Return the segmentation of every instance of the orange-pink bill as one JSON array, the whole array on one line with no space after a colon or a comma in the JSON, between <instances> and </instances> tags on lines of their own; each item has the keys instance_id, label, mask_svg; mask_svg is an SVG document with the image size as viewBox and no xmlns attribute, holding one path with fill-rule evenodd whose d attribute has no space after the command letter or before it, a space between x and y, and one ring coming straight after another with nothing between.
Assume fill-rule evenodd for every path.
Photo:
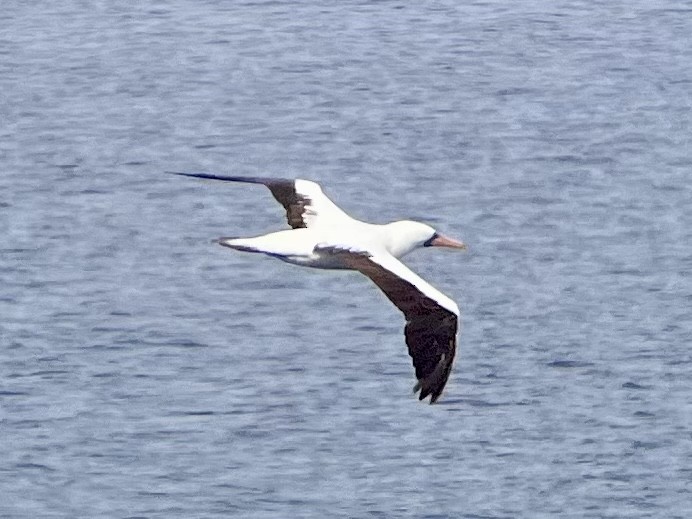
<instances>
[{"instance_id":1,"label":"orange-pink bill","mask_svg":"<svg viewBox=\"0 0 692 519\"><path fill-rule=\"evenodd\" d=\"M445 247L459 249L467 249L467 245L462 242L446 236L438 234L430 242L431 246Z\"/></svg>"}]
</instances>

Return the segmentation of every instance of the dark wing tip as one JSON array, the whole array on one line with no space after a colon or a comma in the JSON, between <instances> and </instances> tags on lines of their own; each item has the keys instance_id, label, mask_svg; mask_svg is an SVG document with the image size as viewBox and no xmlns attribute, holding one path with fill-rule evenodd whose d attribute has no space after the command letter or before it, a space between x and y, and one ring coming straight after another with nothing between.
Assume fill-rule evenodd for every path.
<instances>
[{"instance_id":1,"label":"dark wing tip","mask_svg":"<svg viewBox=\"0 0 692 519\"><path fill-rule=\"evenodd\" d=\"M209 173L187 172L165 171L165 173L170 174L189 177L205 179L225 181L245 182L256 183L260 183L262 179L255 177L232 176L224 175L220 175Z\"/></svg>"},{"instance_id":2,"label":"dark wing tip","mask_svg":"<svg viewBox=\"0 0 692 519\"><path fill-rule=\"evenodd\" d=\"M458 324L458 319L456 315L447 310L439 309L426 314L421 314L407 321L405 329L406 340L418 381L413 392L420 391L419 400L423 400L430 395L430 404L437 401L441 395L446 385L451 372L456 352Z\"/></svg>"},{"instance_id":3,"label":"dark wing tip","mask_svg":"<svg viewBox=\"0 0 692 519\"><path fill-rule=\"evenodd\" d=\"M274 177L261 177L249 176L227 175L199 172L187 172L165 171L166 174L170 174L189 177L232 182L241 182L266 185L271 188L278 184L293 186L294 179L290 179Z\"/></svg>"},{"instance_id":4,"label":"dark wing tip","mask_svg":"<svg viewBox=\"0 0 692 519\"><path fill-rule=\"evenodd\" d=\"M433 370L419 378L413 390L414 393L421 391L418 397L421 401L430 395L430 404L435 403L442 394L450 375L454 361L456 345L455 344L456 340L452 338L447 351L441 354L439 359Z\"/></svg>"},{"instance_id":5,"label":"dark wing tip","mask_svg":"<svg viewBox=\"0 0 692 519\"><path fill-rule=\"evenodd\" d=\"M249 183L252 184L261 184L268 187L274 197L286 210L287 221L292 228L296 228L307 227L302 217L308 201L296 193L295 184L295 180L291 179L270 177L253 177L220 175L207 173L193 173L166 171L166 173L182 176L221 181Z\"/></svg>"},{"instance_id":6,"label":"dark wing tip","mask_svg":"<svg viewBox=\"0 0 692 519\"><path fill-rule=\"evenodd\" d=\"M166 170L164 173L169 174L183 176L193 177L204 178L208 178L206 177L210 174L202 173L194 173L182 172Z\"/></svg>"}]
</instances>

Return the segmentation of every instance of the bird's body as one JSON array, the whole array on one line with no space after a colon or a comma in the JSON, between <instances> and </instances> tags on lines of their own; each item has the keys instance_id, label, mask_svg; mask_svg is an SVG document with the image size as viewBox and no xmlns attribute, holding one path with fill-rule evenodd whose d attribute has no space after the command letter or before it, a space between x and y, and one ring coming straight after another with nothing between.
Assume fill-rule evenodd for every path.
<instances>
[{"instance_id":1,"label":"bird's body","mask_svg":"<svg viewBox=\"0 0 692 519\"><path fill-rule=\"evenodd\" d=\"M396 231L389 226L365 223L349 217L342 224L329 227L310 227L279 231L252 238L221 238L219 244L235 249L268 254L289 263L316 268L329 269L351 269L339 258L335 258L333 254L322 249L333 247L340 247L357 252L368 252L374 255L390 255L398 259L411 251L410 247L389 238L392 231Z\"/></svg>"},{"instance_id":2,"label":"bird's body","mask_svg":"<svg viewBox=\"0 0 692 519\"><path fill-rule=\"evenodd\" d=\"M264 254L292 264L314 268L356 270L370 277L405 315L407 322L405 329L406 340L418 380L415 390L420 390L420 400L431 394L431 404L439 397L447 381L455 355L459 310L454 302L406 267L399 258L422 246L466 247L462 243L440 235L427 225L411 221L401 221L383 225L372 224L353 219L324 195L319 185L311 181L252 177L221 176L202 173L179 173L182 175L217 180L262 184L268 187L274 196L285 207L287 220L292 229L279 231L252 238L220 238L217 243L236 250Z\"/></svg>"}]
</instances>

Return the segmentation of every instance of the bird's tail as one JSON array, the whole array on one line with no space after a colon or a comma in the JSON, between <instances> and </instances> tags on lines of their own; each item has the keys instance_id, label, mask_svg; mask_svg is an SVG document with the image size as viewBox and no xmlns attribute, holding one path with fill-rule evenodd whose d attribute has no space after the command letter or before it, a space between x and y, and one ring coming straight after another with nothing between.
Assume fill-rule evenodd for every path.
<instances>
[{"instance_id":1,"label":"bird's tail","mask_svg":"<svg viewBox=\"0 0 692 519\"><path fill-rule=\"evenodd\" d=\"M228 247L237 250L247 252L264 252L252 244L252 239L227 237L223 237L214 241L217 243L225 247Z\"/></svg>"}]
</instances>

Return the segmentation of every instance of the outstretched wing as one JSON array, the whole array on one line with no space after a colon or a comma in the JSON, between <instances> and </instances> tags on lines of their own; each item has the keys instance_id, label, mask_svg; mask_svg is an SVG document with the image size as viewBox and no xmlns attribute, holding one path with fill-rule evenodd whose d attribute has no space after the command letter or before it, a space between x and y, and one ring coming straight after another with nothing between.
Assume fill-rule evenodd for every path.
<instances>
[{"instance_id":1,"label":"outstretched wing","mask_svg":"<svg viewBox=\"0 0 692 519\"><path fill-rule=\"evenodd\" d=\"M393 256L385 255L372 255L362 252L326 248L321 250L340 256L346 265L368 276L403 313L406 319L405 336L409 354L412 359L418 381L413 392L420 390L419 400L431 395L430 403L434 403L440 396L450 375L456 351L459 310L456 304L449 298L430 285Z\"/></svg>"},{"instance_id":2,"label":"outstretched wing","mask_svg":"<svg viewBox=\"0 0 692 519\"><path fill-rule=\"evenodd\" d=\"M262 184L269 188L275 199L283 206L286 211L287 222L292 228L313 227L343 219L350 218L322 192L321 187L316 182L299 179L270 178L258 177L227 176L204 173L183 173L171 172L179 175L206 179L257 184Z\"/></svg>"}]
</instances>

